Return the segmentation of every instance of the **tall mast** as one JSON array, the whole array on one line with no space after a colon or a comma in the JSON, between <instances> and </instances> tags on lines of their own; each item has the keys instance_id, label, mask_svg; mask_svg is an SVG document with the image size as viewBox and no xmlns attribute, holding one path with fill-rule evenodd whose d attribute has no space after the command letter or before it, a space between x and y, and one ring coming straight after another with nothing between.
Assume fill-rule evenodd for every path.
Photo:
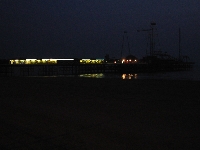
<instances>
[{"instance_id":1,"label":"tall mast","mask_svg":"<svg viewBox=\"0 0 200 150\"><path fill-rule=\"evenodd\" d=\"M152 30L151 37L151 43L150 41L151 49L150 54L151 56L154 55L155 50L155 46L154 35L154 27L156 24L157 23L153 22L151 24L151 32Z\"/></svg>"},{"instance_id":2,"label":"tall mast","mask_svg":"<svg viewBox=\"0 0 200 150\"><path fill-rule=\"evenodd\" d=\"M127 31L124 31L123 40L121 50L121 59L122 57L122 53L124 49L125 40L126 40L128 45L127 44L128 48L128 52L130 56L130 49L129 38L127 34Z\"/></svg>"},{"instance_id":3,"label":"tall mast","mask_svg":"<svg viewBox=\"0 0 200 150\"><path fill-rule=\"evenodd\" d=\"M181 59L181 55L180 57L181 51L181 31L179 26L179 60Z\"/></svg>"},{"instance_id":4,"label":"tall mast","mask_svg":"<svg viewBox=\"0 0 200 150\"><path fill-rule=\"evenodd\" d=\"M151 33L149 33L150 37L150 56L154 56L153 55L155 51L155 49L154 51L155 47L154 34L154 26L156 26L156 24L157 23L153 22L152 21L150 29L147 29L137 30L138 32L143 31L147 31Z\"/></svg>"}]
</instances>

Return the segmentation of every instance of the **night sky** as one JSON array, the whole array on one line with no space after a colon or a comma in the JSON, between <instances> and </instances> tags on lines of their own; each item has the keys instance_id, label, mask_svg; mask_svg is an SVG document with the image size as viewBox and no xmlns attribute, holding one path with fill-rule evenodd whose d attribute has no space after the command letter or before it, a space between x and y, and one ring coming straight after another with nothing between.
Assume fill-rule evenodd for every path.
<instances>
[{"instance_id":1,"label":"night sky","mask_svg":"<svg viewBox=\"0 0 200 150\"><path fill-rule=\"evenodd\" d=\"M183 55L188 55L190 59L197 62L200 55L200 0L111 0L0 0L0 34L0 58L16 58L20 57L31 58L104 58L106 53L113 57L119 58L121 49L123 36L126 30L129 37L130 49L132 54L139 58L145 55L147 47L148 37L148 32L137 32L138 29L149 29L151 22L157 22L157 41L159 49L178 58L179 26L181 29L181 47ZM123 56L128 55L128 50L125 45Z\"/></svg>"}]
</instances>

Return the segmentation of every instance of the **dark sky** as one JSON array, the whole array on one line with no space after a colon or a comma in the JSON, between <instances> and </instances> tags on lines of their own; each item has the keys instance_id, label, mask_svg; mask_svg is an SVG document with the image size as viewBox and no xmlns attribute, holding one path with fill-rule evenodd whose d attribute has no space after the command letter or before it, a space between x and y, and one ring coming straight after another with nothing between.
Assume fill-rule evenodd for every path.
<instances>
[{"instance_id":1,"label":"dark sky","mask_svg":"<svg viewBox=\"0 0 200 150\"><path fill-rule=\"evenodd\" d=\"M0 58L14 58L18 57L35 58L72 58L70 57L87 58L91 57L98 58L104 58L105 54L108 54L112 57L120 58L120 53L124 31L128 31L131 53L140 58L146 54L148 32L137 32L137 29L149 29L151 21L157 22L157 41L159 41L159 47L164 53L165 51L174 56L178 56L178 29L181 28L181 41L182 53L189 56L192 60L197 61L200 56L200 1L198 0L113 0L0 0L0 31L1 35L0 40ZM124 49L123 55L128 55L128 49Z\"/></svg>"}]
</instances>

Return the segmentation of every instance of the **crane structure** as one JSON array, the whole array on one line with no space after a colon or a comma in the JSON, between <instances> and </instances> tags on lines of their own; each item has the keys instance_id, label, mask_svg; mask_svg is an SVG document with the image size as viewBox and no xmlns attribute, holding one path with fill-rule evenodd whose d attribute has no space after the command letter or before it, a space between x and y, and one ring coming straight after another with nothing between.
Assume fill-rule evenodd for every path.
<instances>
[{"instance_id":1,"label":"crane structure","mask_svg":"<svg viewBox=\"0 0 200 150\"><path fill-rule=\"evenodd\" d=\"M124 49L125 45L125 41L126 39L128 46L127 44L128 48L129 56L130 54L130 48L129 39L127 31L124 31L123 39L122 43L121 52L121 59L122 57L122 53Z\"/></svg>"},{"instance_id":2,"label":"crane structure","mask_svg":"<svg viewBox=\"0 0 200 150\"><path fill-rule=\"evenodd\" d=\"M152 22L151 25L152 26L148 29L145 29L137 30L138 32L145 31L149 32L150 30L150 35L149 33L150 37L150 56L153 56L155 51L155 47L154 34L155 27L156 23Z\"/></svg>"}]
</instances>

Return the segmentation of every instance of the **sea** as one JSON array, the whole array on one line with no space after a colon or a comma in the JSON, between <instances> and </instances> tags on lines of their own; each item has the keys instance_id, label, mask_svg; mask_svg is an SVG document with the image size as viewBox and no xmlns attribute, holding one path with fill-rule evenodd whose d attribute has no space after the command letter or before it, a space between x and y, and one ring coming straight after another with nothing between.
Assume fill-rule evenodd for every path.
<instances>
[{"instance_id":1,"label":"sea","mask_svg":"<svg viewBox=\"0 0 200 150\"><path fill-rule=\"evenodd\" d=\"M195 64L192 69L182 71L166 72L151 73L147 73L129 74L105 74L101 73L97 74L82 74L74 76L74 77L87 78L120 78L126 80L132 80L149 79L158 79L175 80L187 80L200 81L200 65Z\"/></svg>"}]
</instances>

